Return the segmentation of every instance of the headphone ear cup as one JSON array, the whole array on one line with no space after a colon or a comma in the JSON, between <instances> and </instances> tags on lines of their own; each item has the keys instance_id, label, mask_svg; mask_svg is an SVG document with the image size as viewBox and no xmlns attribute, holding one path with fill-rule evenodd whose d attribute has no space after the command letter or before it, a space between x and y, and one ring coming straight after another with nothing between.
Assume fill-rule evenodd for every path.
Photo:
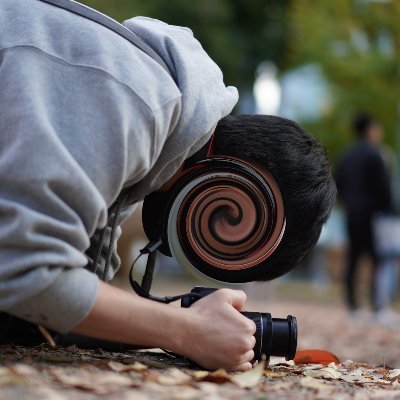
<instances>
[{"instance_id":1,"label":"headphone ear cup","mask_svg":"<svg viewBox=\"0 0 400 400\"><path fill-rule=\"evenodd\" d=\"M225 282L244 282L254 280L261 277L268 266L267 261L279 245L285 229L285 222L283 202L279 187L272 175L240 160L214 157L200 162L179 181L175 191L171 191L165 204L162 226L163 238L167 241L170 252L181 265L208 277Z\"/></svg>"}]
</instances>

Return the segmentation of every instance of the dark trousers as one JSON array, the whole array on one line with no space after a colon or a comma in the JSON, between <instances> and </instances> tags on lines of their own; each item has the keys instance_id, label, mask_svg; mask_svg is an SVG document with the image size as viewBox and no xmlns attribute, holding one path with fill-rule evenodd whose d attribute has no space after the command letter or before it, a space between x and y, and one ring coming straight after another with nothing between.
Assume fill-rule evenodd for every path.
<instances>
[{"instance_id":1,"label":"dark trousers","mask_svg":"<svg viewBox=\"0 0 400 400\"><path fill-rule=\"evenodd\" d=\"M42 343L44 340L36 325L13 316L3 312L0 312L0 345L12 343L22 345L36 345Z\"/></svg>"},{"instance_id":2,"label":"dark trousers","mask_svg":"<svg viewBox=\"0 0 400 400\"><path fill-rule=\"evenodd\" d=\"M35 346L45 342L44 338L35 324L28 322L16 317L0 311L0 345L12 344L24 346ZM122 352L128 350L141 347L129 346L121 343L91 338L71 333L63 335L53 331L49 331L55 341L58 345L66 347L72 345L76 345L81 348L90 349L101 348L106 351Z\"/></svg>"},{"instance_id":3,"label":"dark trousers","mask_svg":"<svg viewBox=\"0 0 400 400\"><path fill-rule=\"evenodd\" d=\"M369 291L369 297L372 308L376 311L381 308L377 300L376 281L379 264L374 247L370 217L359 220L349 220L347 226L349 240L349 244L347 262L345 274L345 284L347 305L352 310L357 309L359 305L355 293L356 284L355 280L360 258L363 255L367 255L371 258L373 267Z\"/></svg>"}]
</instances>

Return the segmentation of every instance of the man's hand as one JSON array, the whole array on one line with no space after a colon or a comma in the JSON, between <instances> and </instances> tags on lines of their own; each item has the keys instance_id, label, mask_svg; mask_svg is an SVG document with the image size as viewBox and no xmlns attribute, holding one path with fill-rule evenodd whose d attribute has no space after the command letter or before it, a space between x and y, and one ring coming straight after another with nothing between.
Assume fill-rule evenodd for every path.
<instances>
[{"instance_id":1,"label":"man's hand","mask_svg":"<svg viewBox=\"0 0 400 400\"><path fill-rule=\"evenodd\" d=\"M255 344L254 332L256 328L253 322L239 313L247 299L243 291L224 289L219 290L198 301L189 308L182 308L163 304L140 297L133 293L129 293L104 283L100 282L98 295L93 308L89 314L73 331L87 336L140 346L164 348L188 357L204 367L211 369L224 368L231 371L243 371L251 368L251 361L254 356L253 348Z\"/></svg>"},{"instance_id":2,"label":"man's hand","mask_svg":"<svg viewBox=\"0 0 400 400\"><path fill-rule=\"evenodd\" d=\"M231 371L243 371L253 368L250 362L254 357L254 351L255 339L254 335L256 327L254 322L240 314L246 300L246 294L241 290L221 289L196 302L187 310L190 314L187 328L183 340L181 353L201 365L209 369L224 368Z\"/></svg>"}]
</instances>

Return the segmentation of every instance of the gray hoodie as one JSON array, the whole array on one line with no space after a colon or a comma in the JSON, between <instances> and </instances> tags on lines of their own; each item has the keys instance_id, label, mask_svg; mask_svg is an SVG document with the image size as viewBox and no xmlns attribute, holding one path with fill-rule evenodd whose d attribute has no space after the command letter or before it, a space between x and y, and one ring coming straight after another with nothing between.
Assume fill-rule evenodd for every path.
<instances>
[{"instance_id":1,"label":"gray hoodie","mask_svg":"<svg viewBox=\"0 0 400 400\"><path fill-rule=\"evenodd\" d=\"M221 71L206 54L189 29L171 26L150 18L135 18L125 22L125 26L137 34L160 54L172 72L172 77L146 54L112 31L89 20L37 0L1 0L0 8L0 310L62 332L69 332L88 314L95 301L98 285L98 277L85 269L91 259L85 254L96 231L106 225L108 209L123 188L133 187L131 201L135 202L159 187L172 176L183 161L206 142L219 119L230 113L237 100L237 90L232 87L225 87ZM114 257L114 272L119 258Z\"/></svg>"}]
</instances>

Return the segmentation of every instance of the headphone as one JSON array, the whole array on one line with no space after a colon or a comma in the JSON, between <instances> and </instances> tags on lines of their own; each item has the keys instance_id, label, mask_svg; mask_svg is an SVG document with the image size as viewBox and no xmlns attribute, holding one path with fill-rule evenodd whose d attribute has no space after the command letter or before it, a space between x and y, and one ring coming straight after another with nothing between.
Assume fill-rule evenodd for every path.
<instances>
[{"instance_id":1,"label":"headphone","mask_svg":"<svg viewBox=\"0 0 400 400\"><path fill-rule=\"evenodd\" d=\"M175 257L182 266L201 275L223 282L240 283L256 280L263 276L271 258L282 239L286 224L283 199L278 185L274 177L263 168L252 162L234 157L213 153L213 136L207 145L184 163L181 178L167 191L156 191L145 197L142 215L144 230L150 241L162 240L162 245L157 249L165 255Z\"/></svg>"}]
</instances>

